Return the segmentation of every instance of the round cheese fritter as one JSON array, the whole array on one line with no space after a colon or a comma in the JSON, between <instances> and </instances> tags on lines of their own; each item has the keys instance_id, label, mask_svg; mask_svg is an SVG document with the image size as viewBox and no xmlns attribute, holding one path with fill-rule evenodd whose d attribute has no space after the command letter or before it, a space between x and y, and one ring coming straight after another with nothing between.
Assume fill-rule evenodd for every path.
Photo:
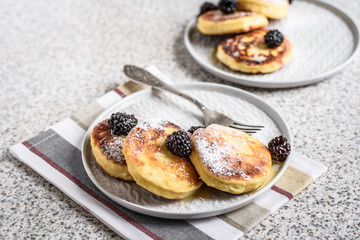
<instances>
[{"instance_id":1,"label":"round cheese fritter","mask_svg":"<svg viewBox=\"0 0 360 240\"><path fill-rule=\"evenodd\" d=\"M166 137L175 131L182 130L172 122L150 119L146 119L139 122L129 133L125 140L123 147L123 152L128 166L128 170L135 180L137 184L151 192L162 197L170 199L181 199L193 194L203 183L200 179L192 163L186 158L182 158L175 155L168 150L166 146Z\"/></svg>"},{"instance_id":2,"label":"round cheese fritter","mask_svg":"<svg viewBox=\"0 0 360 240\"><path fill-rule=\"evenodd\" d=\"M90 139L92 152L99 166L107 173L112 177L119 178L124 180L133 181L133 179L128 170L124 155L122 153L123 143L125 139L126 135L113 135L110 127L108 123L108 119L106 119L96 125L92 130Z\"/></svg>"},{"instance_id":3,"label":"round cheese fritter","mask_svg":"<svg viewBox=\"0 0 360 240\"><path fill-rule=\"evenodd\" d=\"M212 124L207 127L196 130L192 136L192 141L193 151L190 158L201 178L207 185L226 192L237 194L251 191L260 187L269 177L272 164L271 159L271 154L263 143L251 136L238 130L216 124Z\"/></svg>"},{"instance_id":4,"label":"round cheese fritter","mask_svg":"<svg viewBox=\"0 0 360 240\"><path fill-rule=\"evenodd\" d=\"M234 36L227 39L220 43L217 49L216 57L218 58L220 62L224 64L234 71L239 71L247 73L270 73L278 70L290 61L292 57L292 45L285 35L284 40L278 47L270 48L266 45L264 37L269 30L267 29L261 29L248 33Z\"/></svg>"},{"instance_id":5,"label":"round cheese fritter","mask_svg":"<svg viewBox=\"0 0 360 240\"><path fill-rule=\"evenodd\" d=\"M199 31L203 34L208 35L220 35L238 33L248 32L257 29L265 27L269 24L267 18L262 15L256 13L250 12L236 12L229 14L225 14L218 10L213 10L207 12L203 14L198 17L197 27Z\"/></svg>"}]
</instances>

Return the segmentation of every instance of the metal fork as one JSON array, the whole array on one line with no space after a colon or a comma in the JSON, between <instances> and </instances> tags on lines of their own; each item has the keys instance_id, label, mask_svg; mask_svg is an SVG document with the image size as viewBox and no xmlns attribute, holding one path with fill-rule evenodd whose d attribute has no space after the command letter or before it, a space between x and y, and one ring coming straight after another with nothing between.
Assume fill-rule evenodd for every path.
<instances>
[{"instance_id":1,"label":"metal fork","mask_svg":"<svg viewBox=\"0 0 360 240\"><path fill-rule=\"evenodd\" d=\"M227 126L232 128L241 130L247 133L255 133L265 127L263 126L259 126L246 124L238 122L228 117L222 113L212 110L207 107L201 103L196 99L178 90L167 84L146 70L136 66L132 65L124 65L124 73L129 77L136 81L144 84L149 85L157 89L168 91L177 95L185 98L192 102L202 111L204 118L205 126L212 124L217 124Z\"/></svg>"}]
</instances>

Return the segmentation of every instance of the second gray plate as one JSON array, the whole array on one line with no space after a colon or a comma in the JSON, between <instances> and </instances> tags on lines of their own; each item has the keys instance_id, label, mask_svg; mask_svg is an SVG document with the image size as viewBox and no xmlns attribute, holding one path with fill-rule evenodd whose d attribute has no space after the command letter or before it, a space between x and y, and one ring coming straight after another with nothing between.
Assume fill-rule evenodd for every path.
<instances>
[{"instance_id":1,"label":"second gray plate","mask_svg":"<svg viewBox=\"0 0 360 240\"><path fill-rule=\"evenodd\" d=\"M335 74L345 67L353 58L358 49L359 41L359 30L355 23L349 15L343 12L336 7L322 1L306 0L297 0L290 5L287 17L280 20L271 20L268 28L273 29L278 29L287 36L293 44L293 58L290 63L280 70L276 72L268 74L247 74L233 71L217 61L214 56L214 48L225 38L221 36L217 37L212 37L203 35L196 29L196 19L191 20L186 28L184 38L185 46L194 59L206 70L222 79L249 86L267 88L282 88L302 86L317 82L325 79Z\"/></svg>"}]
</instances>

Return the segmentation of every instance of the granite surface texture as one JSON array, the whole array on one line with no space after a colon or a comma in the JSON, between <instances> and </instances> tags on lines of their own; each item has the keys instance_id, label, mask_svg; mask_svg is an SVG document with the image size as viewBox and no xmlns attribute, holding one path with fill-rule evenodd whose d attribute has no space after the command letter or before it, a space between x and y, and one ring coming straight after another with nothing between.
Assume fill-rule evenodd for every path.
<instances>
[{"instance_id":1,"label":"granite surface texture","mask_svg":"<svg viewBox=\"0 0 360 240\"><path fill-rule=\"evenodd\" d=\"M356 56L353 62L337 75L323 82L300 88L273 90L259 89L228 83L206 72L193 60L184 47L183 37L185 25L198 13L198 7L204 1L166 1L162 0L104 1L87 0L69 1L21 0L17 1L1 0L0 5L0 152L1 156L0 179L0 239L40 238L53 239L67 238L92 239L121 239L115 233L34 171L11 156L8 149L11 145L28 139L48 127L65 118L123 82L127 80L121 69L124 64L134 64L144 67L153 64L177 82L201 81L222 83L241 88L258 95L276 108L287 122L294 136L294 146L297 151L328 166L328 172L300 194L245 235L244 239L360 239L360 68L360 55ZM332 2L349 13L360 23L360 0L339 1Z\"/></svg>"}]
</instances>

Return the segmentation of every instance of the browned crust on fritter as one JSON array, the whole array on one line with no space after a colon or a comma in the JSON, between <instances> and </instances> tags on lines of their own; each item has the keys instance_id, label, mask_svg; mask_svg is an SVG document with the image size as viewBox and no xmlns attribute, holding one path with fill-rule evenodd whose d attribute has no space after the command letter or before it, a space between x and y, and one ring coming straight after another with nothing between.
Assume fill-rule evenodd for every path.
<instances>
[{"instance_id":1,"label":"browned crust on fritter","mask_svg":"<svg viewBox=\"0 0 360 240\"><path fill-rule=\"evenodd\" d=\"M153 128L145 130L145 129L137 127L135 127L129 134L127 139L129 144L127 145L134 149L127 151L135 165L140 166L144 165L143 164L138 157L138 152L141 152L144 147L145 146L149 147L147 145L151 140L167 136L164 130L162 129ZM180 130L180 128L174 124L170 122L166 122L161 126L166 127L171 127ZM161 150L159 145L155 145L150 147L157 147L157 149L149 149L149 151L152 151L157 152ZM155 157L154 160L156 160Z\"/></svg>"},{"instance_id":2,"label":"browned crust on fritter","mask_svg":"<svg viewBox=\"0 0 360 240\"><path fill-rule=\"evenodd\" d=\"M94 145L96 145L107 158L109 160L110 160L115 164L126 166L126 164L125 157L123 162L116 161L112 158L111 158L106 154L104 150L104 146L108 143L113 142L115 141L113 136L111 132L111 129L108 123L109 119L105 119L97 124L93 129L91 133L91 141L92 141Z\"/></svg>"},{"instance_id":3,"label":"browned crust on fritter","mask_svg":"<svg viewBox=\"0 0 360 240\"><path fill-rule=\"evenodd\" d=\"M282 50L278 52L276 56L271 54L267 56L260 54L257 56L264 56L266 59L260 62L248 59L252 57L248 52L249 47L250 48L252 44L265 44L264 35L270 30L265 29L261 29L252 32L235 36L227 39L220 43L220 45L226 54L232 57L235 61L239 62L243 62L249 65L264 65L273 62L278 61L276 62L282 63L282 59L284 55L286 55L290 48L291 44L289 40L284 36L284 40L278 48L282 48ZM242 40L250 36L254 36L255 37L254 41L247 43L243 43ZM238 47L241 44L246 48L242 50L239 50ZM234 41L229 45L227 41L228 39L232 39ZM234 52L239 52L239 57L234 57Z\"/></svg>"}]
</instances>

